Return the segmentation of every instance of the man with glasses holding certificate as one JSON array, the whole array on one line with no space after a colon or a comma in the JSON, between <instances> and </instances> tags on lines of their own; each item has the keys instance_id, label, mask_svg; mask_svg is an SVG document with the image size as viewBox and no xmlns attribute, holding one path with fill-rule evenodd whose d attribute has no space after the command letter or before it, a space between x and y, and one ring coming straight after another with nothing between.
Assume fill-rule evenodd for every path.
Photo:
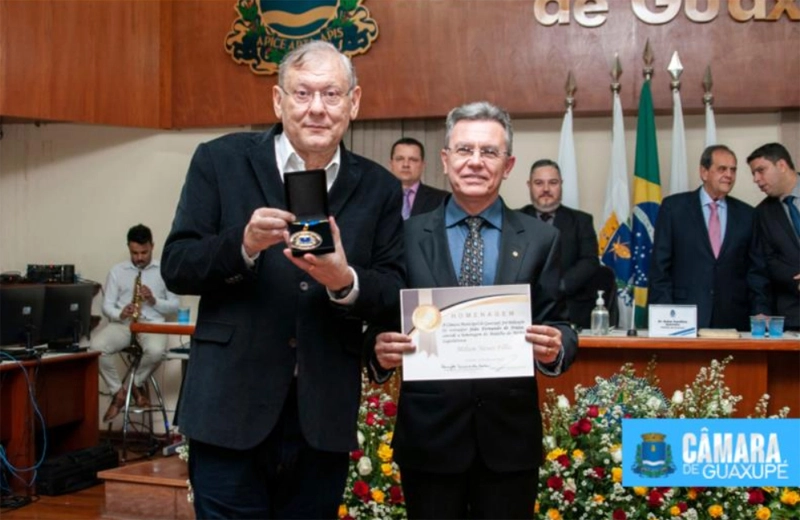
<instances>
[{"instance_id":1,"label":"man with glasses holding certificate","mask_svg":"<svg viewBox=\"0 0 800 520\"><path fill-rule=\"evenodd\" d=\"M524 338L530 345L535 369L549 376L559 375L573 363L577 350L577 336L565 320L564 302L559 299L559 231L530 216L510 210L499 196L500 187L514 166L511 123L507 112L484 101L457 107L447 116L445 146L441 153L442 162L454 195L435 211L407 220L405 229L408 288L525 284L530 285L532 323L524 328ZM394 456L400 467L409 518L532 518L537 489L538 470L542 457L542 429L536 377L509 377L503 378L404 381L401 388L397 422L393 440ZM396 332L378 333L372 363L373 375L379 380L403 363L403 356L416 350L410 336Z\"/></svg>"}]
</instances>

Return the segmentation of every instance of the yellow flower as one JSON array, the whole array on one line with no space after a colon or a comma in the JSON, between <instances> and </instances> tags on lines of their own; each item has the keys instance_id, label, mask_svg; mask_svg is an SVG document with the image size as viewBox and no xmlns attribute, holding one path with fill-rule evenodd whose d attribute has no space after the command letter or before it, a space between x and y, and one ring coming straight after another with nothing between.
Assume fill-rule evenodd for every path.
<instances>
[{"instance_id":1,"label":"yellow flower","mask_svg":"<svg viewBox=\"0 0 800 520\"><path fill-rule=\"evenodd\" d=\"M593 501L598 504L602 504L605 500L603 496L598 494L595 494L593 497Z\"/></svg>"},{"instance_id":2,"label":"yellow flower","mask_svg":"<svg viewBox=\"0 0 800 520\"><path fill-rule=\"evenodd\" d=\"M709 515L713 518L719 518L722 516L724 511L721 505L717 504L716 504L709 507L708 510Z\"/></svg>"},{"instance_id":3,"label":"yellow flower","mask_svg":"<svg viewBox=\"0 0 800 520\"><path fill-rule=\"evenodd\" d=\"M694 489L689 489L687 492L687 497L691 500L695 500L697 497L697 491Z\"/></svg>"},{"instance_id":4,"label":"yellow flower","mask_svg":"<svg viewBox=\"0 0 800 520\"><path fill-rule=\"evenodd\" d=\"M763 490L771 494L775 494L778 490L779 489L775 487L765 486L767 487L762 487Z\"/></svg>"},{"instance_id":5,"label":"yellow flower","mask_svg":"<svg viewBox=\"0 0 800 520\"><path fill-rule=\"evenodd\" d=\"M564 455L567 453L564 449L560 448L555 448L555 449L549 452L546 456L547 460L552 461L556 460L559 456Z\"/></svg>"},{"instance_id":6,"label":"yellow flower","mask_svg":"<svg viewBox=\"0 0 800 520\"><path fill-rule=\"evenodd\" d=\"M547 516L548 520L561 520L562 518L558 510L554 509L549 509L547 513Z\"/></svg>"},{"instance_id":7,"label":"yellow flower","mask_svg":"<svg viewBox=\"0 0 800 520\"><path fill-rule=\"evenodd\" d=\"M585 459L585 455L583 451L579 449L575 449L574 451L573 449L572 456L573 460L577 461L581 460L581 461Z\"/></svg>"},{"instance_id":8,"label":"yellow flower","mask_svg":"<svg viewBox=\"0 0 800 520\"><path fill-rule=\"evenodd\" d=\"M612 481L616 483L620 483L622 480L623 473L622 468L617 467L613 467L611 471L612 477Z\"/></svg>"},{"instance_id":9,"label":"yellow flower","mask_svg":"<svg viewBox=\"0 0 800 520\"><path fill-rule=\"evenodd\" d=\"M634 491L637 496L642 496L646 495L648 491L648 487L633 487Z\"/></svg>"},{"instance_id":10,"label":"yellow flower","mask_svg":"<svg viewBox=\"0 0 800 520\"><path fill-rule=\"evenodd\" d=\"M348 509L346 505L344 504L340 504L338 511L338 518L344 518L348 513Z\"/></svg>"},{"instance_id":11,"label":"yellow flower","mask_svg":"<svg viewBox=\"0 0 800 520\"><path fill-rule=\"evenodd\" d=\"M387 444L391 444L393 437L393 432L391 431L388 432L384 434L384 439Z\"/></svg>"},{"instance_id":12,"label":"yellow flower","mask_svg":"<svg viewBox=\"0 0 800 520\"><path fill-rule=\"evenodd\" d=\"M389 463L385 463L381 464L381 472L386 476L390 476L392 473L392 465Z\"/></svg>"},{"instance_id":13,"label":"yellow flower","mask_svg":"<svg viewBox=\"0 0 800 520\"><path fill-rule=\"evenodd\" d=\"M768 520L771 516L771 511L769 508L765 507L760 507L756 512L756 516L757 520Z\"/></svg>"},{"instance_id":14,"label":"yellow flower","mask_svg":"<svg viewBox=\"0 0 800 520\"><path fill-rule=\"evenodd\" d=\"M786 487L781 494L780 500L783 503L790 506L795 506L800 500L800 494L796 491L791 491Z\"/></svg>"},{"instance_id":15,"label":"yellow flower","mask_svg":"<svg viewBox=\"0 0 800 520\"><path fill-rule=\"evenodd\" d=\"M392 448L388 444L381 443L377 451L377 453L380 459L385 462L388 462L392 460L393 452Z\"/></svg>"},{"instance_id":16,"label":"yellow flower","mask_svg":"<svg viewBox=\"0 0 800 520\"><path fill-rule=\"evenodd\" d=\"M672 516L676 516L674 517L680 516L681 512L680 508L676 505L674 505L670 508L669 512Z\"/></svg>"},{"instance_id":17,"label":"yellow flower","mask_svg":"<svg viewBox=\"0 0 800 520\"><path fill-rule=\"evenodd\" d=\"M384 501L385 496L384 492L378 489L373 489L371 492L371 496L376 503L382 504Z\"/></svg>"},{"instance_id":18,"label":"yellow flower","mask_svg":"<svg viewBox=\"0 0 800 520\"><path fill-rule=\"evenodd\" d=\"M540 512L540 503L537 499L535 502L534 511L534 513L537 514Z\"/></svg>"}]
</instances>

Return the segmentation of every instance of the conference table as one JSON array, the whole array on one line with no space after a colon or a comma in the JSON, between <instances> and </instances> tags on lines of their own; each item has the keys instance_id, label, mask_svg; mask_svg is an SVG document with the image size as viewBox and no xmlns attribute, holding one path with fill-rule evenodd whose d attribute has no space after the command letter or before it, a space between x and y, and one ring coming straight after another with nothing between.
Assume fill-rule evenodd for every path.
<instances>
[{"instance_id":1,"label":"conference table","mask_svg":"<svg viewBox=\"0 0 800 520\"><path fill-rule=\"evenodd\" d=\"M789 417L800 418L800 336L792 332L785 333L783 338L753 338L747 333L736 339L698 338L650 338L642 331L639 336L628 337L621 330L605 336L580 335L577 359L567 372L553 379L539 374L540 399L544 398L544 389L551 388L573 400L575 384L592 387L597 376L607 378L619 371L623 364L631 362L641 376L647 366L653 359L657 364L655 372L666 397L670 398L675 390L682 390L693 382L702 367L708 367L713 359L720 361L729 356L733 357L725 372L725 380L734 395L742 395L742 401L738 404L735 416L742 417L753 414L756 404L763 394L770 394L768 413L773 415L783 406L791 407Z\"/></svg>"}]
</instances>

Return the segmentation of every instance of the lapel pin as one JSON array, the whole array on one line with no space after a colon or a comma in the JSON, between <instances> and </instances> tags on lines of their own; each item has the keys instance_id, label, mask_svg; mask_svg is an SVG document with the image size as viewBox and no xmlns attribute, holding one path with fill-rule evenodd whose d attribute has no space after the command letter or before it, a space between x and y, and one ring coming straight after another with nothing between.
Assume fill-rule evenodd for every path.
<instances>
[{"instance_id":1,"label":"lapel pin","mask_svg":"<svg viewBox=\"0 0 800 520\"><path fill-rule=\"evenodd\" d=\"M518 258L518 252L516 251L512 251L512 256L516 258L517 256Z\"/></svg>"}]
</instances>

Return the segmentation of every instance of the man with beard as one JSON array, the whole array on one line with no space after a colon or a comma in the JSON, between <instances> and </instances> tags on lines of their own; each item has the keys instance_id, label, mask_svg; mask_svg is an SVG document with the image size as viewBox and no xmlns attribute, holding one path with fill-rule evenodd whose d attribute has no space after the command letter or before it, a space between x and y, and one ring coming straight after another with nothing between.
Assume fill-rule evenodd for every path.
<instances>
[{"instance_id":1,"label":"man with beard","mask_svg":"<svg viewBox=\"0 0 800 520\"><path fill-rule=\"evenodd\" d=\"M109 422L119 414L125 403L126 393L116 367L114 355L131 345L130 321L138 310L137 320L145 322L165 322L165 315L176 313L179 305L179 298L167 289L161 275L159 262L152 258L154 245L151 230L140 223L129 229L127 236L127 243L131 261L120 262L111 269L106 280L102 310L109 322L104 328L91 336L91 350L101 352L99 370L112 396L112 400L103 417L103 422ZM143 352L139 367L133 375L134 379L133 396L136 406L143 407L150 406L145 384L147 379L160 363L166 349L168 336L161 334L149 334L139 333L137 339ZM136 281L139 276L141 283L139 308L133 303Z\"/></svg>"}]
</instances>

